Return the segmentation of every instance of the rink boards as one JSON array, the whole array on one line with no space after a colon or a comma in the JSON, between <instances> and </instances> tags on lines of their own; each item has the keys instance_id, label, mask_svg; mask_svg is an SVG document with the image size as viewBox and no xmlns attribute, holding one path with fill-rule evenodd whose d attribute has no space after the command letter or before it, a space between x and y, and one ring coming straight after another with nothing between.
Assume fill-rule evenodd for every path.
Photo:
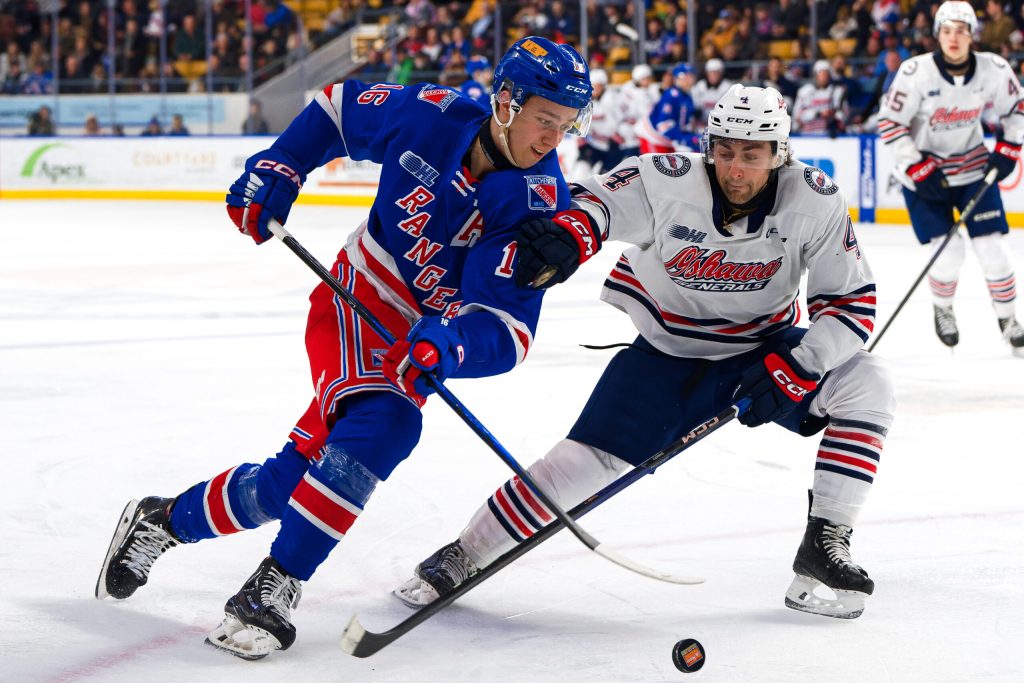
<instances>
[{"instance_id":1,"label":"rink boards","mask_svg":"<svg viewBox=\"0 0 1024 683\"><path fill-rule=\"evenodd\" d=\"M29 138L0 137L0 199L132 199L221 201L228 186L236 179L246 157L272 144L269 137L196 137L161 137L89 138L85 137ZM796 157L831 174L847 197L853 218L859 222L908 223L901 187L893 176L891 158L875 135L836 138L794 137L791 142ZM374 197L381 167L371 162L337 159L310 174L298 202L352 206L369 206ZM1019 166L1000 186L1011 227L1024 227L1024 170ZM564 171L570 175L576 155L575 139L568 139L558 148Z\"/></svg>"}]
</instances>

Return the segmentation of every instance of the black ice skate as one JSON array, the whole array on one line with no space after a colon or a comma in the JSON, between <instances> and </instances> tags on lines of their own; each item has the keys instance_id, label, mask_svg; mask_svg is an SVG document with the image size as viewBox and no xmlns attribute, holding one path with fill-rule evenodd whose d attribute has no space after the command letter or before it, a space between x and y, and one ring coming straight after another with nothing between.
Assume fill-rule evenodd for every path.
<instances>
[{"instance_id":1,"label":"black ice skate","mask_svg":"<svg viewBox=\"0 0 1024 683\"><path fill-rule=\"evenodd\" d=\"M286 650L295 642L296 631L291 621L291 610L297 606L301 595L301 581L287 573L281 565L271 557L267 557L238 593L226 602L224 622L208 635L206 643L244 659L251 660L261 659L275 650Z\"/></svg>"},{"instance_id":2,"label":"black ice skate","mask_svg":"<svg viewBox=\"0 0 1024 683\"><path fill-rule=\"evenodd\" d=\"M394 590L393 594L406 605L417 609L438 599L449 595L462 583L479 572L479 568L474 563L466 554L460 542L456 541L442 547L416 567L415 576Z\"/></svg>"},{"instance_id":3,"label":"black ice skate","mask_svg":"<svg viewBox=\"0 0 1024 683\"><path fill-rule=\"evenodd\" d=\"M863 613L865 597L873 593L874 584L864 569L853 563L849 550L852 529L847 526L833 523L826 519L809 516L805 533L793 564L795 576L786 594L785 606L798 610L837 618L850 619L859 617ZM820 594L823 587L831 591L835 597L826 597Z\"/></svg>"},{"instance_id":4,"label":"black ice skate","mask_svg":"<svg viewBox=\"0 0 1024 683\"><path fill-rule=\"evenodd\" d=\"M1024 329L1014 317L1000 318L998 322L1003 335L1004 340L1008 342L1013 349L1015 354L1020 355L1024 355Z\"/></svg>"},{"instance_id":5,"label":"black ice skate","mask_svg":"<svg viewBox=\"0 0 1024 683\"><path fill-rule=\"evenodd\" d=\"M934 319L935 331L942 343L951 348L956 346L959 341L959 333L954 313L951 307L944 307L933 305L934 311Z\"/></svg>"},{"instance_id":6,"label":"black ice skate","mask_svg":"<svg viewBox=\"0 0 1024 683\"><path fill-rule=\"evenodd\" d=\"M138 588L146 584L153 564L166 550L179 544L179 540L174 537L170 529L170 511L175 499L156 497L146 497L140 501L132 500L125 507L114 533L95 587L95 598L100 599L107 597L122 599L130 597Z\"/></svg>"}]
</instances>

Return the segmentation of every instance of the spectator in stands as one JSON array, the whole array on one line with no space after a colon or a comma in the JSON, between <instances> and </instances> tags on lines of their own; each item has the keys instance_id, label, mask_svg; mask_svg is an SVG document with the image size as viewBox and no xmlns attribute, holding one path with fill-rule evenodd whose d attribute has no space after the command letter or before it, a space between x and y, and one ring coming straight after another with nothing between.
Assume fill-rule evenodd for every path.
<instances>
[{"instance_id":1,"label":"spectator in stands","mask_svg":"<svg viewBox=\"0 0 1024 683\"><path fill-rule=\"evenodd\" d=\"M73 53L65 56L63 63L63 68L60 74L60 89L62 93L74 94L88 92L87 75L78 57Z\"/></svg>"},{"instance_id":2,"label":"spectator in stands","mask_svg":"<svg viewBox=\"0 0 1024 683\"><path fill-rule=\"evenodd\" d=\"M772 57L767 62L763 79L759 82L760 87L773 87L781 93L786 101L787 109L791 111L795 100L798 88L797 84L787 77L782 60L777 57Z\"/></svg>"},{"instance_id":3,"label":"spectator in stands","mask_svg":"<svg viewBox=\"0 0 1024 683\"><path fill-rule=\"evenodd\" d=\"M716 55L721 55L726 45L732 44L737 32L737 15L735 9L730 6L720 11L717 19L708 31L701 36L700 41L701 46L714 45Z\"/></svg>"},{"instance_id":4,"label":"spectator in stands","mask_svg":"<svg viewBox=\"0 0 1024 683\"><path fill-rule=\"evenodd\" d=\"M113 123L111 129L111 135L117 137L124 137L125 133L123 125L118 123Z\"/></svg>"},{"instance_id":5,"label":"spectator in stands","mask_svg":"<svg viewBox=\"0 0 1024 683\"><path fill-rule=\"evenodd\" d=\"M252 98L249 103L249 108L248 115L242 125L242 133L245 135L263 135L268 134L269 130L268 123L262 113L262 106L260 101Z\"/></svg>"},{"instance_id":6,"label":"spectator in stands","mask_svg":"<svg viewBox=\"0 0 1024 683\"><path fill-rule=\"evenodd\" d=\"M84 136L98 136L102 135L102 131L97 116L90 112L86 117L84 124Z\"/></svg>"},{"instance_id":7,"label":"spectator in stands","mask_svg":"<svg viewBox=\"0 0 1024 683\"><path fill-rule=\"evenodd\" d=\"M191 134L188 129L184 124L182 115L177 113L172 115L172 119L171 126L166 133L168 136L187 136Z\"/></svg>"},{"instance_id":8,"label":"spectator in stands","mask_svg":"<svg viewBox=\"0 0 1024 683\"><path fill-rule=\"evenodd\" d=\"M153 115L141 133L142 136L159 136L163 135L163 129L161 124L157 115Z\"/></svg>"},{"instance_id":9,"label":"spectator in stands","mask_svg":"<svg viewBox=\"0 0 1024 683\"><path fill-rule=\"evenodd\" d=\"M17 42L12 41L7 44L5 51L0 56L0 81L6 79L8 72L13 64L19 65L19 73L24 73L27 67L27 59L25 55L20 52Z\"/></svg>"},{"instance_id":10,"label":"spectator in stands","mask_svg":"<svg viewBox=\"0 0 1024 683\"><path fill-rule=\"evenodd\" d=\"M799 0L778 0L772 10L773 30L773 38L792 40L798 38L802 27L807 26L808 22L808 13L806 3Z\"/></svg>"},{"instance_id":11,"label":"spectator in stands","mask_svg":"<svg viewBox=\"0 0 1024 683\"><path fill-rule=\"evenodd\" d=\"M838 7L835 21L831 26L828 31L830 39L838 41L855 37L858 29L857 19L852 15L852 9L850 5L843 4Z\"/></svg>"},{"instance_id":12,"label":"spectator in stands","mask_svg":"<svg viewBox=\"0 0 1024 683\"><path fill-rule=\"evenodd\" d=\"M836 54L831 61L831 73L832 81L845 89L847 106L849 111L847 128L849 129L849 124L860 124L863 120L863 110L867 103L870 94L864 92L861 84L857 79L850 77L848 63L846 57L841 54Z\"/></svg>"},{"instance_id":13,"label":"spectator in stands","mask_svg":"<svg viewBox=\"0 0 1024 683\"><path fill-rule=\"evenodd\" d=\"M428 26L420 52L428 57L431 64L431 68L436 68L440 61L441 56L445 46L441 39L439 30L434 26Z\"/></svg>"},{"instance_id":14,"label":"spectator in stands","mask_svg":"<svg viewBox=\"0 0 1024 683\"><path fill-rule=\"evenodd\" d=\"M28 136L51 136L55 134L55 129L50 108L44 105L30 115L27 131Z\"/></svg>"},{"instance_id":15,"label":"spectator in stands","mask_svg":"<svg viewBox=\"0 0 1024 683\"><path fill-rule=\"evenodd\" d=\"M412 24L429 26L435 23L436 15L436 10L433 4L428 0L410 0L406 6L405 11L406 16Z\"/></svg>"},{"instance_id":16,"label":"spectator in stands","mask_svg":"<svg viewBox=\"0 0 1024 683\"><path fill-rule=\"evenodd\" d=\"M148 40L141 31L139 21L133 17L125 20L125 27L120 40L120 56L121 76L125 78L132 78L137 77L145 62Z\"/></svg>"},{"instance_id":17,"label":"spectator in stands","mask_svg":"<svg viewBox=\"0 0 1024 683\"><path fill-rule=\"evenodd\" d=\"M109 80L105 69L102 63L98 62L94 64L90 74L87 88L89 93L104 93L109 91Z\"/></svg>"},{"instance_id":18,"label":"spectator in stands","mask_svg":"<svg viewBox=\"0 0 1024 683\"><path fill-rule=\"evenodd\" d=\"M6 72L6 74L0 83L0 94L11 95L20 94L24 85L25 75L19 62L14 60L10 65Z\"/></svg>"},{"instance_id":19,"label":"spectator in stands","mask_svg":"<svg viewBox=\"0 0 1024 683\"><path fill-rule=\"evenodd\" d=\"M769 4L761 2L755 5L753 11L753 23L754 33L760 41L766 42L771 40L773 36L775 22Z\"/></svg>"},{"instance_id":20,"label":"spectator in stands","mask_svg":"<svg viewBox=\"0 0 1024 683\"><path fill-rule=\"evenodd\" d=\"M980 49L993 52L1005 56L1009 54L1009 37L1017 28L1013 19L1005 13L1002 3L996 0L988 0L986 7L987 18L982 25L979 41Z\"/></svg>"},{"instance_id":21,"label":"spectator in stands","mask_svg":"<svg viewBox=\"0 0 1024 683\"><path fill-rule=\"evenodd\" d=\"M196 60L205 58L205 41L202 32L197 25L195 15L188 14L183 17L181 26L175 31L173 55L176 60Z\"/></svg>"}]
</instances>

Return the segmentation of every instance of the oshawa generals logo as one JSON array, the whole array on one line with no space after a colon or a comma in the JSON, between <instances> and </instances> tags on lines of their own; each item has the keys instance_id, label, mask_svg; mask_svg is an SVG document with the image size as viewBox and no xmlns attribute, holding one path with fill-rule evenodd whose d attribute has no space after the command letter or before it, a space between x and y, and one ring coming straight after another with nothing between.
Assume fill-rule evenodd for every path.
<instances>
[{"instance_id":1,"label":"oshawa generals logo","mask_svg":"<svg viewBox=\"0 0 1024 683\"><path fill-rule=\"evenodd\" d=\"M683 249L665 263L666 272L682 288L704 291L738 292L745 291L758 291L764 289L781 266L782 256L770 262L735 262L726 260L727 254L723 249L712 251L693 246Z\"/></svg>"},{"instance_id":2,"label":"oshawa generals logo","mask_svg":"<svg viewBox=\"0 0 1024 683\"><path fill-rule=\"evenodd\" d=\"M929 120L929 124L933 130L948 130L960 128L973 125L980 116L982 111L980 107L972 109L959 109L955 106L950 108L940 107L933 113Z\"/></svg>"}]
</instances>

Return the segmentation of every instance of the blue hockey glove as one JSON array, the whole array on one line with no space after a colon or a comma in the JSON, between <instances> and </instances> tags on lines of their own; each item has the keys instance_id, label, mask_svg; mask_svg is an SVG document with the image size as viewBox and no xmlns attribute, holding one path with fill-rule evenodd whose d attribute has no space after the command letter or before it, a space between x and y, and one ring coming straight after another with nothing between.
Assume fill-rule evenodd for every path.
<instances>
[{"instance_id":1,"label":"blue hockey glove","mask_svg":"<svg viewBox=\"0 0 1024 683\"><path fill-rule=\"evenodd\" d=\"M996 182L1000 182L1010 175L1016 167L1021 155L1021 145L1015 145L1000 139L997 142L994 149L990 154L988 164L985 170L985 176L994 166L997 170Z\"/></svg>"},{"instance_id":2,"label":"blue hockey glove","mask_svg":"<svg viewBox=\"0 0 1024 683\"><path fill-rule=\"evenodd\" d=\"M915 184L915 191L919 198L928 201L943 201L947 198L948 184L944 175L935 160L930 157L926 157L907 168L907 174Z\"/></svg>"},{"instance_id":3,"label":"blue hockey glove","mask_svg":"<svg viewBox=\"0 0 1024 683\"><path fill-rule=\"evenodd\" d=\"M740 422L749 427L759 426L782 418L790 414L808 394L816 388L820 376L810 372L801 367L784 344L780 344L763 358L745 370L733 395L735 399L749 397L751 401L750 408L738 417Z\"/></svg>"},{"instance_id":4,"label":"blue hockey glove","mask_svg":"<svg viewBox=\"0 0 1024 683\"><path fill-rule=\"evenodd\" d=\"M405 340L396 341L386 353L383 360L383 371L387 379L420 404L433 390L422 376L423 372L432 372L437 379L442 381L457 371L465 358L465 342L455 321L439 317L422 317L411 329Z\"/></svg>"},{"instance_id":5,"label":"blue hockey glove","mask_svg":"<svg viewBox=\"0 0 1024 683\"><path fill-rule=\"evenodd\" d=\"M296 160L284 151L272 148L258 153L247 159L244 173L232 184L226 197L228 214L240 232L251 237L258 245L273 237L268 226L271 218L276 218L283 226L306 177Z\"/></svg>"},{"instance_id":6,"label":"blue hockey glove","mask_svg":"<svg viewBox=\"0 0 1024 683\"><path fill-rule=\"evenodd\" d=\"M565 281L588 259L600 249L601 239L587 215L583 211L569 210L558 214L554 219L538 218L525 222L520 226L517 241L518 264L516 268L516 286L544 289Z\"/></svg>"}]
</instances>

